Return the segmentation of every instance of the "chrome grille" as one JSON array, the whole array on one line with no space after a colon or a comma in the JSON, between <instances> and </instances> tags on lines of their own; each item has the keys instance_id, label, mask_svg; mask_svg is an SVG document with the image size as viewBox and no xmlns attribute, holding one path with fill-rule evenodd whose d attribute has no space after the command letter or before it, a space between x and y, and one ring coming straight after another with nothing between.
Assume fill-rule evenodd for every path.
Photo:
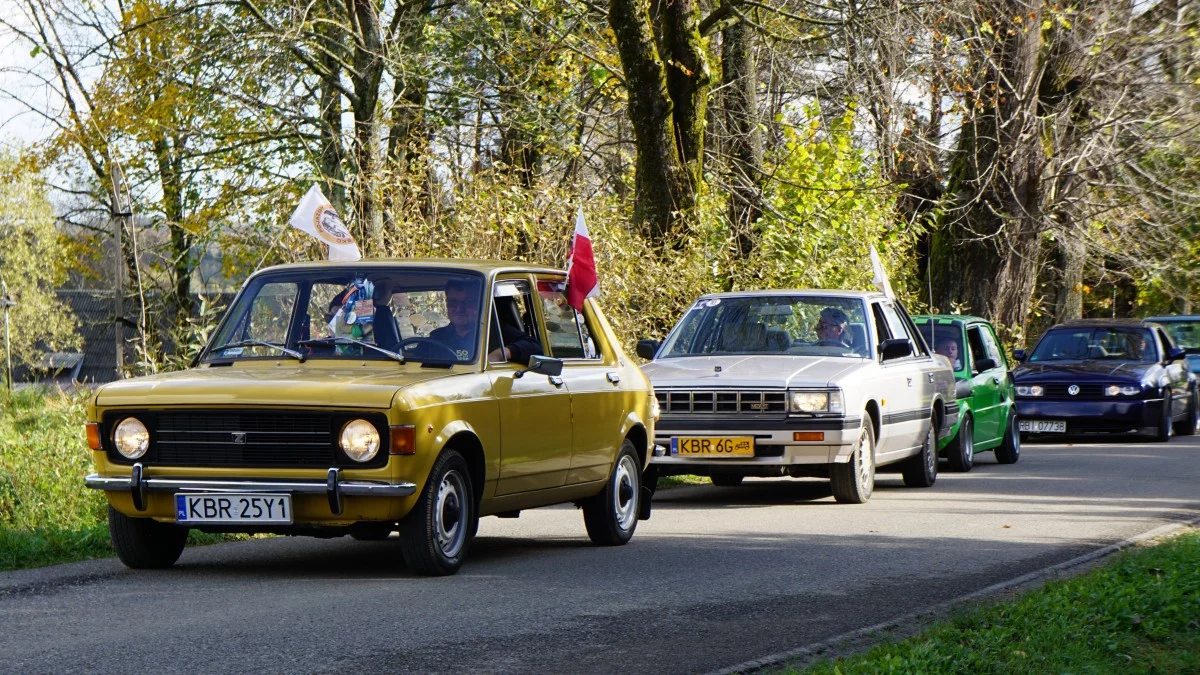
<instances>
[{"instance_id":1,"label":"chrome grille","mask_svg":"<svg viewBox=\"0 0 1200 675\"><path fill-rule=\"evenodd\" d=\"M688 391L656 390L656 394L663 414L769 414L786 412L786 391L739 390L710 390Z\"/></svg>"}]
</instances>

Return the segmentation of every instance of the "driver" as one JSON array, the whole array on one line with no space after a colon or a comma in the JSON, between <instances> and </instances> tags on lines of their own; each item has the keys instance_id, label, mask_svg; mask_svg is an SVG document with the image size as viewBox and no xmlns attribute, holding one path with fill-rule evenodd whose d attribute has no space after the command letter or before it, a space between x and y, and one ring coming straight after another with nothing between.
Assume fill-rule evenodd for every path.
<instances>
[{"instance_id":1,"label":"driver","mask_svg":"<svg viewBox=\"0 0 1200 675\"><path fill-rule=\"evenodd\" d=\"M451 323L429 332L429 338L439 341L453 351L460 361L469 361L475 349L479 315L478 283L470 280L462 279L452 279L447 282L445 289L445 298L448 318Z\"/></svg>"},{"instance_id":2,"label":"driver","mask_svg":"<svg viewBox=\"0 0 1200 675\"><path fill-rule=\"evenodd\" d=\"M842 309L835 307L827 307L821 310L819 320L815 328L818 339L815 346L824 346L850 348L850 345L844 339L848 323L848 317Z\"/></svg>"}]
</instances>

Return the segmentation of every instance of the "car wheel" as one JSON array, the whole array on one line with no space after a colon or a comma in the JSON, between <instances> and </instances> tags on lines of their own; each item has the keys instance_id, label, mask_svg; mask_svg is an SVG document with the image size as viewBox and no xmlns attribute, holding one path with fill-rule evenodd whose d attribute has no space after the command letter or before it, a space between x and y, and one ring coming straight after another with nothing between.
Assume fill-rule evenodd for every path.
<instances>
[{"instance_id":1,"label":"car wheel","mask_svg":"<svg viewBox=\"0 0 1200 675\"><path fill-rule=\"evenodd\" d=\"M1164 392L1162 411L1153 439L1157 442L1167 442L1171 438L1173 429L1171 410L1171 393L1169 389Z\"/></svg>"},{"instance_id":2,"label":"car wheel","mask_svg":"<svg viewBox=\"0 0 1200 675\"><path fill-rule=\"evenodd\" d=\"M604 546L624 545L633 535L637 525L641 492L641 472L636 451L632 443L627 438L622 445L610 477L601 493L585 501L582 505L586 531L594 544Z\"/></svg>"},{"instance_id":3,"label":"car wheel","mask_svg":"<svg viewBox=\"0 0 1200 675\"><path fill-rule=\"evenodd\" d=\"M836 501L842 503L862 504L869 500L873 491L875 475L874 455L875 441L873 426L869 417L865 417L863 427L856 445L847 463L836 463L830 466L831 487Z\"/></svg>"},{"instance_id":4,"label":"car wheel","mask_svg":"<svg viewBox=\"0 0 1200 675\"><path fill-rule=\"evenodd\" d=\"M1019 461L1021 446L1027 435L1019 432L1018 428L1017 415L1010 415L1001 444L995 449L994 454L998 463L1003 464L1013 464Z\"/></svg>"},{"instance_id":5,"label":"car wheel","mask_svg":"<svg viewBox=\"0 0 1200 675\"><path fill-rule=\"evenodd\" d=\"M1188 402L1187 413L1185 419L1176 424L1174 431L1178 436L1190 436L1195 434L1197 430L1197 425L1200 424L1200 392L1193 390Z\"/></svg>"},{"instance_id":6,"label":"car wheel","mask_svg":"<svg viewBox=\"0 0 1200 675\"><path fill-rule=\"evenodd\" d=\"M456 450L445 450L434 463L417 503L401 523L400 532L402 554L411 571L430 576L443 576L455 573L462 565L473 538L478 517L467 462Z\"/></svg>"},{"instance_id":7,"label":"car wheel","mask_svg":"<svg viewBox=\"0 0 1200 675\"><path fill-rule=\"evenodd\" d=\"M714 486L725 487L735 487L741 485L744 479L744 475L732 474L720 474L716 475L710 476L710 481Z\"/></svg>"},{"instance_id":8,"label":"car wheel","mask_svg":"<svg viewBox=\"0 0 1200 675\"><path fill-rule=\"evenodd\" d=\"M138 569L158 569L170 567L177 561L185 547L189 529L171 524L158 522L150 518L139 518L127 516L108 506L108 521L111 540L119 558L127 567Z\"/></svg>"},{"instance_id":9,"label":"car wheel","mask_svg":"<svg viewBox=\"0 0 1200 675\"><path fill-rule=\"evenodd\" d=\"M974 446L973 435L973 425L972 418L967 414L960 423L959 429L955 439L948 447L947 454L950 470L958 472L969 472L973 467Z\"/></svg>"},{"instance_id":10,"label":"car wheel","mask_svg":"<svg viewBox=\"0 0 1200 675\"><path fill-rule=\"evenodd\" d=\"M918 454L906 461L902 470L903 480L907 487L930 487L936 482L938 466L936 448L936 441L934 420L932 418L921 449Z\"/></svg>"}]
</instances>

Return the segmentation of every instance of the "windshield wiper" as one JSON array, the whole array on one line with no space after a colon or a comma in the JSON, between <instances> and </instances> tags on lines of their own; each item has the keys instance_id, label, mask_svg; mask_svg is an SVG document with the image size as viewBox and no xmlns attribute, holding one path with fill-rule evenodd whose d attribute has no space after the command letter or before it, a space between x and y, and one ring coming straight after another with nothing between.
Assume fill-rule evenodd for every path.
<instances>
[{"instance_id":1,"label":"windshield wiper","mask_svg":"<svg viewBox=\"0 0 1200 675\"><path fill-rule=\"evenodd\" d=\"M227 349L251 346L255 346L266 347L276 349L285 354L296 359L302 363L306 360L305 355L300 352L285 347L280 345L253 339L244 339L244 340L228 343L209 350L210 355Z\"/></svg>"},{"instance_id":2,"label":"windshield wiper","mask_svg":"<svg viewBox=\"0 0 1200 675\"><path fill-rule=\"evenodd\" d=\"M406 363L405 357L401 354L388 350L368 342L354 338L346 337L326 337L298 341L297 345L301 346L329 344L338 345L355 345L367 348L383 354L393 359L402 364Z\"/></svg>"}]
</instances>

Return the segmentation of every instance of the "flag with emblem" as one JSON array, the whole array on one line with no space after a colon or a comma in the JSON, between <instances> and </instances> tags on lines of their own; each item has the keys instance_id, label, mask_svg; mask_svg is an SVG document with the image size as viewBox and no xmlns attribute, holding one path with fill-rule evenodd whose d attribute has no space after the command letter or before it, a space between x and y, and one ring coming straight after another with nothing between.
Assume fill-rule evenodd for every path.
<instances>
[{"instance_id":1,"label":"flag with emblem","mask_svg":"<svg viewBox=\"0 0 1200 675\"><path fill-rule=\"evenodd\" d=\"M872 282L878 290L884 293L887 298L895 298L888 277L876 248L872 245L869 253L872 266L873 274Z\"/></svg>"},{"instance_id":2,"label":"flag with emblem","mask_svg":"<svg viewBox=\"0 0 1200 675\"><path fill-rule=\"evenodd\" d=\"M334 261L352 261L361 259L361 255L349 230L317 185L315 183L304 196L289 220L290 225L311 235L327 246L327 259Z\"/></svg>"},{"instance_id":3,"label":"flag with emblem","mask_svg":"<svg viewBox=\"0 0 1200 675\"><path fill-rule=\"evenodd\" d=\"M599 296L599 286L592 244L584 218L582 208L578 208L574 232L568 255L568 266L566 296L568 304L577 311L582 311L584 302L587 298Z\"/></svg>"}]
</instances>

